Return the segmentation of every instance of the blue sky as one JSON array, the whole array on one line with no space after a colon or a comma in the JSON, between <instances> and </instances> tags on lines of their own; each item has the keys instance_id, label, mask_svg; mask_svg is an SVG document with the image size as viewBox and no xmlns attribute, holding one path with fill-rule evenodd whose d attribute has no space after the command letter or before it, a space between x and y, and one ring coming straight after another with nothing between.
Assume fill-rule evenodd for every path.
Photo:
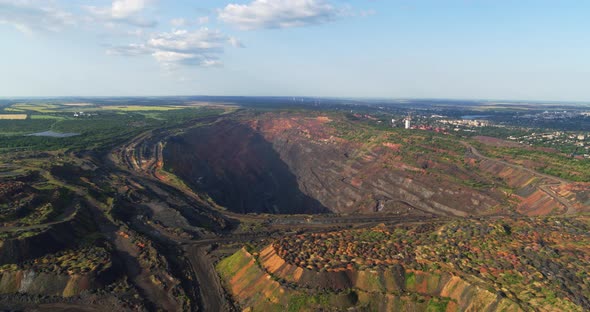
<instances>
[{"instance_id":1,"label":"blue sky","mask_svg":"<svg viewBox=\"0 0 590 312\"><path fill-rule=\"evenodd\" d=\"M590 101L590 2L586 1L421 0L287 0L207 1L121 0L107 1L56 0L0 0L0 96L239 95L336 96L342 97L443 98Z\"/></svg>"}]
</instances>

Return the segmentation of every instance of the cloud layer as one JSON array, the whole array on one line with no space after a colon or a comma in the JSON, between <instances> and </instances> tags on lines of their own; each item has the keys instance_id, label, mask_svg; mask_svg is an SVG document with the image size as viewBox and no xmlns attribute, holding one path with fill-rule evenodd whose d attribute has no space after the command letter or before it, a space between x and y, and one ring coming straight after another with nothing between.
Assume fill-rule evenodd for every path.
<instances>
[{"instance_id":1,"label":"cloud layer","mask_svg":"<svg viewBox=\"0 0 590 312\"><path fill-rule=\"evenodd\" d=\"M194 31L180 30L152 35L146 42L138 44L132 44L124 46L113 47L106 52L110 54L133 56L150 54L164 67L172 69L180 65L200 66L203 67L220 66L222 64L218 57L224 52L224 47L228 44L239 47L242 44L234 38L225 35L219 31L206 28L202 28Z\"/></svg>"},{"instance_id":2,"label":"cloud layer","mask_svg":"<svg viewBox=\"0 0 590 312\"><path fill-rule=\"evenodd\" d=\"M94 30L104 27L110 32L102 39L113 40L118 36L133 36L136 42L126 45L104 44L109 47L107 54L131 56L150 55L165 68L174 68L182 65L208 67L222 65L220 58L226 46L244 48L243 44L236 38L205 27L195 30L183 30L195 26L209 23L209 16L191 17L171 17L168 24L173 29L167 32L158 32L147 28L157 26L154 12L157 12L157 0L111 0L103 6L69 6L70 13L59 8L58 4L66 4L66 0L0 0L0 25L10 25L22 32L29 34L42 31L57 31L74 26ZM299 27L327 23L348 14L348 10L330 3L331 0L250 0L248 4L229 4L217 10L217 20L235 25L239 28L246 30Z\"/></svg>"},{"instance_id":3,"label":"cloud layer","mask_svg":"<svg viewBox=\"0 0 590 312\"><path fill-rule=\"evenodd\" d=\"M316 25L330 22L344 14L344 9L338 8L324 0L255 0L247 4L230 4L218 11L218 17L221 21L235 25L241 29L248 30L266 28L270 29L277 28L282 28L299 27L311 25Z\"/></svg>"},{"instance_id":4,"label":"cloud layer","mask_svg":"<svg viewBox=\"0 0 590 312\"><path fill-rule=\"evenodd\" d=\"M30 34L37 31L58 31L67 26L75 23L75 19L73 15L58 8L49 1L19 0L0 0L0 24L5 24L13 26L18 30L24 33Z\"/></svg>"}]
</instances>

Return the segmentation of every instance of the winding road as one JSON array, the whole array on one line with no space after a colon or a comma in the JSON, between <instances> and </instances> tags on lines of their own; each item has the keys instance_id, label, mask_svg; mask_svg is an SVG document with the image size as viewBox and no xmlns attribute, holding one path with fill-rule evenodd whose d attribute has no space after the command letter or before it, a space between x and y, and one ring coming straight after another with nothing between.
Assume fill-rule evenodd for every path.
<instances>
[{"instance_id":1,"label":"winding road","mask_svg":"<svg viewBox=\"0 0 590 312\"><path fill-rule=\"evenodd\" d=\"M536 187L545 193L565 207L566 207L566 214L572 214L576 212L576 209L569 201L555 193L550 187L551 186L569 184L570 182L561 178L553 176L538 172L529 168L514 164L501 160L488 157L483 155L474 147L467 142L461 141L462 144L469 149L470 153L479 158L498 163L518 170L522 170L531 174L535 176L543 179L545 183L538 184Z\"/></svg>"}]
</instances>

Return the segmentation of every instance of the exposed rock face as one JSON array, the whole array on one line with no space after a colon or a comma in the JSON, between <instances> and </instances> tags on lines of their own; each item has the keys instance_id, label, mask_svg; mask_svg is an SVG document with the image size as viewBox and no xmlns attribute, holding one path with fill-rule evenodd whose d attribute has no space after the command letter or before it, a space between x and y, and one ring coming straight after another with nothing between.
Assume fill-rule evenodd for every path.
<instances>
[{"instance_id":1,"label":"exposed rock face","mask_svg":"<svg viewBox=\"0 0 590 312\"><path fill-rule=\"evenodd\" d=\"M503 199L498 193L475 190L445 179L436 181L422 169L410 166L395 158L391 151L398 146L392 143L368 147L336 137L327 117L308 117L284 115L264 115L254 119L243 121L226 121L194 129L169 141L164 151L166 166L194 188L207 193L219 204L238 212L305 213L332 211L345 213L356 212L390 212L465 216L478 213L499 205Z\"/></svg>"},{"instance_id":2,"label":"exposed rock face","mask_svg":"<svg viewBox=\"0 0 590 312\"><path fill-rule=\"evenodd\" d=\"M400 146L392 143L368 145L343 139L337 135L329 124L330 120L323 117L312 118L290 117L273 118L267 117L250 122L251 127L258 130L270 142L297 177L301 189L335 212L398 212L410 211L445 215L464 216L481 212L499 204L501 199L497 195L474 190L444 179L436 181L422 169L411 166L396 158L393 153Z\"/></svg>"},{"instance_id":3,"label":"exposed rock face","mask_svg":"<svg viewBox=\"0 0 590 312\"><path fill-rule=\"evenodd\" d=\"M296 177L274 149L261 135L245 125L230 120L210 126L192 129L182 136L171 139L167 144L164 154L166 165L172 168L173 172L193 187L208 194L219 204L227 207L233 211L244 213L254 212L273 213L319 213L328 211L322 204L299 190Z\"/></svg>"}]
</instances>

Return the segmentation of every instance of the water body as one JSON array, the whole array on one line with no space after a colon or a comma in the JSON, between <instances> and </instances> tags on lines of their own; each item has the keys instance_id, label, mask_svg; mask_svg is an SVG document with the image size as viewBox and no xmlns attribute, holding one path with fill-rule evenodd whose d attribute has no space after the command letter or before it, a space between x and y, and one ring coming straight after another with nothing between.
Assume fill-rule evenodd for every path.
<instances>
[{"instance_id":1,"label":"water body","mask_svg":"<svg viewBox=\"0 0 590 312\"><path fill-rule=\"evenodd\" d=\"M81 134L79 133L60 133L52 131L43 131L45 132L40 132L27 135L30 136L34 136L47 137L51 137L62 138L76 136Z\"/></svg>"},{"instance_id":2,"label":"water body","mask_svg":"<svg viewBox=\"0 0 590 312\"><path fill-rule=\"evenodd\" d=\"M485 119L491 116L489 115L465 115L460 117L462 118L460 119L469 120L481 119Z\"/></svg>"}]
</instances>

